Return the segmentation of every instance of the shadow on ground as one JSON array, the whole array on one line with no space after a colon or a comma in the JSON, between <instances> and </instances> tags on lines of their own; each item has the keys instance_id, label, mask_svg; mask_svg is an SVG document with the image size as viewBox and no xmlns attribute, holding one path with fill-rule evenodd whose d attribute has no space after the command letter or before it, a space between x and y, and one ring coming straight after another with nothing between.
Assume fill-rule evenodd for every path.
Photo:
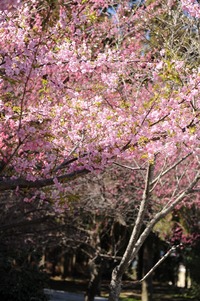
<instances>
[{"instance_id":1,"label":"shadow on ground","mask_svg":"<svg viewBox=\"0 0 200 301\"><path fill-rule=\"evenodd\" d=\"M62 291L50 289L44 289L45 294L49 297L49 301L80 301L84 301L84 294L82 293L75 293ZM95 301L107 301L107 298L97 297L96 296Z\"/></svg>"},{"instance_id":2,"label":"shadow on ground","mask_svg":"<svg viewBox=\"0 0 200 301\"><path fill-rule=\"evenodd\" d=\"M61 298L56 300L54 299L50 299L53 301L67 300L68 301L84 301L84 293L87 287L87 280L78 279L74 280L70 279L60 280L59 278L55 278L50 280L49 284L49 288L57 292L57 297ZM156 301L200 301L200 299L193 299L187 295L187 290L173 286L169 285L162 285L155 283L154 286L154 294L153 300ZM133 298L135 300L141 300L140 297L141 289L140 285L136 285L131 281L124 281L123 288L121 296L123 301L123 298L129 298L129 301ZM108 297L109 287L109 281L103 281L102 286L102 295L103 299L97 297L95 300L98 301L103 301ZM69 293L68 298L62 299L62 297L66 291L68 295ZM63 291L61 292L58 297L58 291Z\"/></svg>"}]
</instances>

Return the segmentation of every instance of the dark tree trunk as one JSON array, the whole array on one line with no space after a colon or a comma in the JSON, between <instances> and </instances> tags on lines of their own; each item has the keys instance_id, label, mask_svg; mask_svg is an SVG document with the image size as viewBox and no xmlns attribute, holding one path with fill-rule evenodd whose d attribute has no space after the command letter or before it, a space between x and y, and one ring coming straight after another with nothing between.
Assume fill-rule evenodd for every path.
<instances>
[{"instance_id":1,"label":"dark tree trunk","mask_svg":"<svg viewBox=\"0 0 200 301\"><path fill-rule=\"evenodd\" d=\"M137 268L137 272L136 270L137 274L137 280L138 280L142 279L143 275L143 254L144 248L143 245L139 251L138 255Z\"/></svg>"},{"instance_id":2,"label":"dark tree trunk","mask_svg":"<svg viewBox=\"0 0 200 301\"><path fill-rule=\"evenodd\" d=\"M151 234L150 236L146 241L143 248L143 263L142 261L143 269L143 276L152 268L153 264L153 239L151 239ZM142 282L142 301L152 301L153 290L152 275L150 275L147 279Z\"/></svg>"},{"instance_id":3,"label":"dark tree trunk","mask_svg":"<svg viewBox=\"0 0 200 301\"><path fill-rule=\"evenodd\" d=\"M93 261L92 259L90 263L89 262L90 272L90 279L85 295L84 301L94 301L94 299L96 295L100 295L101 285L102 273L103 267L104 265L102 260L98 257Z\"/></svg>"}]
</instances>

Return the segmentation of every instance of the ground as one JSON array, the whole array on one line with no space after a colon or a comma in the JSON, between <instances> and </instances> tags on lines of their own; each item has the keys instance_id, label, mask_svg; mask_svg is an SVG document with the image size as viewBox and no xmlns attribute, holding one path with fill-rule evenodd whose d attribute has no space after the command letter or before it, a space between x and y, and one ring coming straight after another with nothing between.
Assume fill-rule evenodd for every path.
<instances>
[{"instance_id":1,"label":"ground","mask_svg":"<svg viewBox=\"0 0 200 301\"><path fill-rule=\"evenodd\" d=\"M188 292L184 289L175 287L170 285L165 285L161 286L156 283L154 285L154 301L192 301L200 301L200 299L193 299L188 296ZM75 293L84 293L86 289L87 285L87 281L80 279L74 280L70 279L60 280L59 278L55 278L50 280L49 284L49 288L59 290ZM133 301L140 300L140 287L135 285L130 281L125 281L123 287L121 297L123 301ZM107 298L108 294L109 281L103 281L102 288L102 296Z\"/></svg>"}]
</instances>

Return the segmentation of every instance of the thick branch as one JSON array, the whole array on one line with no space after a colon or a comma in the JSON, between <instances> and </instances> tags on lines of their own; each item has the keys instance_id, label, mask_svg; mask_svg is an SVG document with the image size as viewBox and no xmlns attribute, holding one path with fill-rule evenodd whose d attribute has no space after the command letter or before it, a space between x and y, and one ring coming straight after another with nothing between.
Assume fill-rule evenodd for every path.
<instances>
[{"instance_id":1,"label":"thick branch","mask_svg":"<svg viewBox=\"0 0 200 301\"><path fill-rule=\"evenodd\" d=\"M47 179L41 179L34 181L30 181L22 178L14 179L1 179L0 182L0 191L13 190L14 190L17 188L41 188L46 186L50 186L55 184L54 181L55 178L61 183L66 183L75 179L77 179L76 178L89 173L89 170L85 169L77 171L76 171L69 174Z\"/></svg>"},{"instance_id":2,"label":"thick branch","mask_svg":"<svg viewBox=\"0 0 200 301\"><path fill-rule=\"evenodd\" d=\"M31 225L40 224L44 222L49 219L49 216L45 216L43 217L31 220L27 220L23 221L10 224L2 225L0 227L0 231L5 231L14 229L19 228L28 227L26 226L30 227Z\"/></svg>"}]
</instances>

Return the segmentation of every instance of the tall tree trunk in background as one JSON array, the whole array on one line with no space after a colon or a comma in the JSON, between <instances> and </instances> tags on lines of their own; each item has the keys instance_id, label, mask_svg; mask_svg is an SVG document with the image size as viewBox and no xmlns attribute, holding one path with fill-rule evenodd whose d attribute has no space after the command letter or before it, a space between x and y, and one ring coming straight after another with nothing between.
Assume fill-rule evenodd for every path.
<instances>
[{"instance_id":1,"label":"tall tree trunk in background","mask_svg":"<svg viewBox=\"0 0 200 301\"><path fill-rule=\"evenodd\" d=\"M100 295L101 282L103 266L103 261L101 260L102 259L98 257L89 262L90 274L90 279L85 295L84 301L94 301L94 299L96 295Z\"/></svg>"},{"instance_id":2,"label":"tall tree trunk in background","mask_svg":"<svg viewBox=\"0 0 200 301\"><path fill-rule=\"evenodd\" d=\"M143 276L147 274L148 271L152 268L153 264L153 242L150 236L146 241L144 245L143 252ZM142 282L142 301L152 301L153 290L152 275L150 275L147 279Z\"/></svg>"},{"instance_id":3,"label":"tall tree trunk in background","mask_svg":"<svg viewBox=\"0 0 200 301\"><path fill-rule=\"evenodd\" d=\"M90 278L88 286L85 295L84 301L94 301L95 296L100 294L101 280L104 261L102 258L99 254L101 250L101 243L100 234L99 236L100 231L99 226L100 228L100 223L94 219L94 223L95 227L93 231L90 232L91 239L93 250L88 264L89 268Z\"/></svg>"}]
</instances>

